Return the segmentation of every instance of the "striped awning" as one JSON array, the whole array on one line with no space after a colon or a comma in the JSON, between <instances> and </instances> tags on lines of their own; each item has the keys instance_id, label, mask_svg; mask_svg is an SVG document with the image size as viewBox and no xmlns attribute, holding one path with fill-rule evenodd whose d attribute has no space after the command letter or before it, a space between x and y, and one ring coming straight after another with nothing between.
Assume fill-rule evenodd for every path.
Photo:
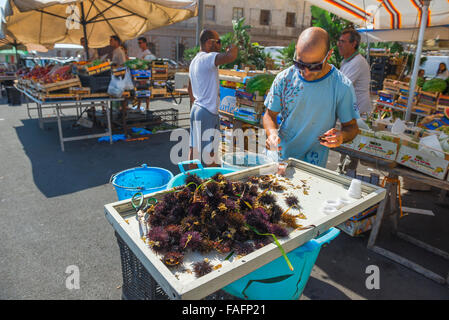
<instances>
[{"instance_id":1,"label":"striped awning","mask_svg":"<svg viewBox=\"0 0 449 320\"><path fill-rule=\"evenodd\" d=\"M373 29L391 29L414 28L419 28L420 24L422 7L423 5L421 0L306 0L311 4L324 9L352 22L356 25L362 28ZM439 26L449 24L449 0L433 0L430 2L427 26Z\"/></svg>"}]
</instances>

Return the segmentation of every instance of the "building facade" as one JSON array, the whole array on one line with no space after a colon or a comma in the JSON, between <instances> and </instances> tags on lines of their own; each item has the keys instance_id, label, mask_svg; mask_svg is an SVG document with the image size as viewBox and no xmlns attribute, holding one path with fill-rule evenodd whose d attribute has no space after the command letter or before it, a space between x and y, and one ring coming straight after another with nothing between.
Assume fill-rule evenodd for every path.
<instances>
[{"instance_id":1,"label":"building facade","mask_svg":"<svg viewBox=\"0 0 449 320\"><path fill-rule=\"evenodd\" d=\"M204 28L214 29L221 35L232 31L232 20L245 17L245 23L251 26L251 40L265 46L285 46L297 39L301 31L311 25L311 15L310 4L303 0L248 0L244 1L238 0L204 0ZM150 44L150 50L158 57L176 60L182 60L184 50L196 46L196 33L197 17L179 23L149 31L143 35ZM135 56L138 51L137 38L126 42L128 49L129 56Z\"/></svg>"}]
</instances>

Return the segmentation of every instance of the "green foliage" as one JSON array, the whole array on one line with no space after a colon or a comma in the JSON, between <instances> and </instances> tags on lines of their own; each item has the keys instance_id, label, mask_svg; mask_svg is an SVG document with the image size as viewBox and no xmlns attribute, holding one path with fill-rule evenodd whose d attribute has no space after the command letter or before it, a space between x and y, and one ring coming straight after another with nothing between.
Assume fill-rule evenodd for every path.
<instances>
[{"instance_id":1,"label":"green foliage","mask_svg":"<svg viewBox=\"0 0 449 320\"><path fill-rule=\"evenodd\" d=\"M290 67L292 64L296 48L296 42L294 41L292 41L288 46L278 50L281 55L282 63L283 63L283 67Z\"/></svg>"},{"instance_id":2,"label":"green foliage","mask_svg":"<svg viewBox=\"0 0 449 320\"><path fill-rule=\"evenodd\" d=\"M246 91L252 93L259 92L260 95L264 95L268 89L270 89L273 82L275 78L275 76L270 74L261 74L253 77L249 79L246 85Z\"/></svg>"},{"instance_id":3,"label":"green foliage","mask_svg":"<svg viewBox=\"0 0 449 320\"><path fill-rule=\"evenodd\" d=\"M312 20L312 26L320 27L324 29L329 33L330 39L330 48L333 49L333 55L331 56L330 63L334 65L339 69L341 62L343 59L338 52L337 43L342 31L347 28L354 27L352 23L316 6L311 6Z\"/></svg>"},{"instance_id":4,"label":"green foliage","mask_svg":"<svg viewBox=\"0 0 449 320\"><path fill-rule=\"evenodd\" d=\"M233 31L220 37L222 44L222 52L225 52L226 48L231 44L237 46L239 51L237 59L233 62L225 65L220 66L220 68L227 69L233 68L236 64L240 69L241 67L251 65L260 70L265 68L265 60L267 56L264 51L262 46L257 43L252 43L249 31L251 30L251 26L245 24L245 18L241 18L238 20L232 20L233 27Z\"/></svg>"},{"instance_id":5,"label":"green foliage","mask_svg":"<svg viewBox=\"0 0 449 320\"><path fill-rule=\"evenodd\" d=\"M190 48L185 50L183 56L184 60L188 63L190 63L196 55L200 50L200 47L198 46L194 46L196 47Z\"/></svg>"}]
</instances>

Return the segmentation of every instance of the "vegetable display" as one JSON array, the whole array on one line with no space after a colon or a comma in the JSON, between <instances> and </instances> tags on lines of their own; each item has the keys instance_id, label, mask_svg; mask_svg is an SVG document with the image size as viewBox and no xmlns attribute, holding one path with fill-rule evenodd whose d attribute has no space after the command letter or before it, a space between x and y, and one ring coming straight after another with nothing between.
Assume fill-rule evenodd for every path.
<instances>
[{"instance_id":1,"label":"vegetable display","mask_svg":"<svg viewBox=\"0 0 449 320\"><path fill-rule=\"evenodd\" d=\"M134 60L130 60L126 61L124 65L129 68L135 70L147 70L149 67L151 62L146 60L138 59L132 59Z\"/></svg>"},{"instance_id":2,"label":"vegetable display","mask_svg":"<svg viewBox=\"0 0 449 320\"><path fill-rule=\"evenodd\" d=\"M246 91L250 93L254 93L257 92L261 95L265 95L266 91L270 89L275 77L274 75L266 74L261 74L253 77L249 79L246 85Z\"/></svg>"},{"instance_id":3,"label":"vegetable display","mask_svg":"<svg viewBox=\"0 0 449 320\"><path fill-rule=\"evenodd\" d=\"M447 86L447 82L446 81L442 79L435 78L424 82L422 89L423 91L432 92L443 92L445 91Z\"/></svg>"}]
</instances>

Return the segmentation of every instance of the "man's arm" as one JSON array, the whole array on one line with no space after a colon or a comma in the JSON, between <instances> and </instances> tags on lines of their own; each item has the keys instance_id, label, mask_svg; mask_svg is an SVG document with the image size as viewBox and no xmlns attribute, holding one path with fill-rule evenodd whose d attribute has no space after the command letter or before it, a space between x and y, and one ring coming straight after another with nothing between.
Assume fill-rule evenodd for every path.
<instances>
[{"instance_id":1,"label":"man's arm","mask_svg":"<svg viewBox=\"0 0 449 320\"><path fill-rule=\"evenodd\" d=\"M358 133L358 127L356 119L352 119L351 121L342 124L342 129L340 130L333 128L325 133L323 139L320 143L325 146L331 148L335 148L339 146L343 143L353 140Z\"/></svg>"},{"instance_id":2,"label":"man's arm","mask_svg":"<svg viewBox=\"0 0 449 320\"><path fill-rule=\"evenodd\" d=\"M190 99L190 108L191 108L195 100L195 98L194 98L192 89L190 79L189 80L188 88L188 92Z\"/></svg>"},{"instance_id":3,"label":"man's arm","mask_svg":"<svg viewBox=\"0 0 449 320\"><path fill-rule=\"evenodd\" d=\"M271 111L270 109L266 109L266 111L263 117L263 126L266 132L267 138L266 143L266 147L267 149L271 149L272 147L276 147L280 142L280 138L278 137L277 128L278 130L277 121L277 117L279 113L277 112Z\"/></svg>"},{"instance_id":4,"label":"man's arm","mask_svg":"<svg viewBox=\"0 0 449 320\"><path fill-rule=\"evenodd\" d=\"M219 53L215 58L215 66L217 66L227 64L232 62L237 59L238 53L238 48L232 44L227 48L227 49L225 53Z\"/></svg>"}]
</instances>

